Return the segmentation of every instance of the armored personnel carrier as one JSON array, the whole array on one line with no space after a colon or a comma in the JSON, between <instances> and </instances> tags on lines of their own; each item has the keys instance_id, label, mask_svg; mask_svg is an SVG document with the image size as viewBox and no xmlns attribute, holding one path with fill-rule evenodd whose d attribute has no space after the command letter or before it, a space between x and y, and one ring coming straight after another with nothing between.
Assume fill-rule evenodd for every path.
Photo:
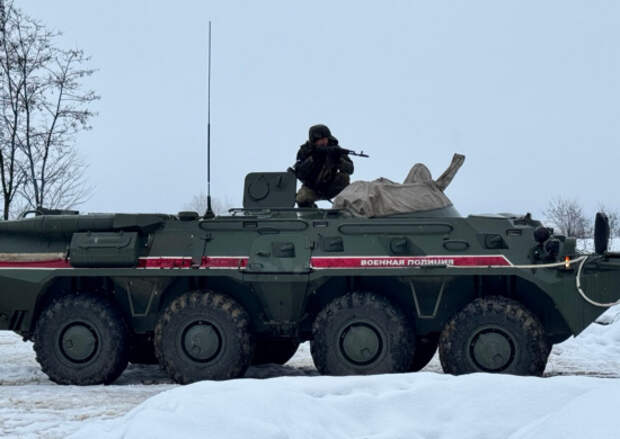
<instances>
[{"instance_id":1,"label":"armored personnel carrier","mask_svg":"<svg viewBox=\"0 0 620 439\"><path fill-rule=\"evenodd\" d=\"M256 173L246 176L243 208L232 210L228 216L202 217L193 211L176 214L80 214L76 212L40 210L22 219L0 222L0 329L11 330L34 342L37 359L45 373L56 383L83 385L114 382L130 361L158 361L168 374L179 383L240 377L251 363L288 361L301 341L310 340L312 357L321 374L372 374L415 371L425 366L439 347L441 363L447 373L493 372L526 375L542 375L552 345L580 332L619 297L620 254L607 252L609 228L603 215L597 216L596 255L578 255L574 238L556 235L528 215L460 216L453 206L375 218L361 217L346 209L294 209L295 177L289 173Z\"/></svg>"}]
</instances>

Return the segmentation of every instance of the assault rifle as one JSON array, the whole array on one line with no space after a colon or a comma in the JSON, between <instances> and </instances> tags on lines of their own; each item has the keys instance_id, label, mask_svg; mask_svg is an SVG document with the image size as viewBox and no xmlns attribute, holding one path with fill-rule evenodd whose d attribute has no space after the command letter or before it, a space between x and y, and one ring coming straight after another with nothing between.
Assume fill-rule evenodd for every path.
<instances>
[{"instance_id":1,"label":"assault rifle","mask_svg":"<svg viewBox=\"0 0 620 439\"><path fill-rule=\"evenodd\" d=\"M355 156L368 158L370 155L365 154L363 150L358 153L358 152L349 149L343 148L338 145L331 145L325 146L318 147L320 151L330 154L330 153L337 154L346 154ZM298 160L293 166L288 168L287 171L291 172L297 176L297 167L300 163Z\"/></svg>"},{"instance_id":2,"label":"assault rifle","mask_svg":"<svg viewBox=\"0 0 620 439\"><path fill-rule=\"evenodd\" d=\"M368 158L369 156L365 154L363 150L359 153L355 151L349 149L343 148L338 145L331 145L329 146L319 147L319 150L324 151L330 153L335 153L353 155L353 156L362 157Z\"/></svg>"}]
</instances>

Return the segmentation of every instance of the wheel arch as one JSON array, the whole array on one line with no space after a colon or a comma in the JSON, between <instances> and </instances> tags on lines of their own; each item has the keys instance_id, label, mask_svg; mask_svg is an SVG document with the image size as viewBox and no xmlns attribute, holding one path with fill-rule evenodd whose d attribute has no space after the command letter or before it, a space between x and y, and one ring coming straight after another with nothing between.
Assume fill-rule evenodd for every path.
<instances>
[{"instance_id":1,"label":"wheel arch","mask_svg":"<svg viewBox=\"0 0 620 439\"><path fill-rule=\"evenodd\" d=\"M352 292L358 291L360 292L365 291L372 292L386 298L397 307L414 323L416 318L415 313L415 304L413 298L409 292L407 284L403 282L401 278L396 277L368 276L336 276L329 279L318 287L315 288L309 299L306 309L307 318L306 323L312 324L318 313L333 300Z\"/></svg>"},{"instance_id":2,"label":"wheel arch","mask_svg":"<svg viewBox=\"0 0 620 439\"><path fill-rule=\"evenodd\" d=\"M515 294L512 298L520 302L537 316L541 322L545 330L546 335L551 344L559 343L565 340L573 334L567 321L554 303L553 299L538 286L532 282L514 275L513 280L515 283Z\"/></svg>"},{"instance_id":3,"label":"wheel arch","mask_svg":"<svg viewBox=\"0 0 620 439\"><path fill-rule=\"evenodd\" d=\"M104 276L98 277L84 277L58 276L49 280L41 289L35 301L31 318L23 323L21 330L23 336L27 339L31 338L39 318L45 308L56 299L83 291L89 291L104 294L119 306L118 307L128 319L127 309L117 296L111 293L112 289L110 287L112 283L110 278Z\"/></svg>"},{"instance_id":4,"label":"wheel arch","mask_svg":"<svg viewBox=\"0 0 620 439\"><path fill-rule=\"evenodd\" d=\"M566 320L558 309L549 295L541 288L531 281L516 275L503 276L493 275L475 275L473 276L460 276L449 286L445 292L441 308L445 310L444 323L448 321L458 312L474 300L481 297L494 296L502 296L519 302L537 316L543 326L546 336L552 344L558 343L569 337L572 333Z\"/></svg>"},{"instance_id":5,"label":"wheel arch","mask_svg":"<svg viewBox=\"0 0 620 439\"><path fill-rule=\"evenodd\" d=\"M209 290L227 296L234 300L245 309L249 316L250 320L250 325L253 329L261 323L257 321L257 316L263 314L263 306L256 296L251 292L251 288L248 284L228 276L199 277L182 277L174 279L166 288L162 293L162 296L157 308L152 311L161 315L167 306L177 298L186 293L192 291L205 291Z\"/></svg>"}]
</instances>

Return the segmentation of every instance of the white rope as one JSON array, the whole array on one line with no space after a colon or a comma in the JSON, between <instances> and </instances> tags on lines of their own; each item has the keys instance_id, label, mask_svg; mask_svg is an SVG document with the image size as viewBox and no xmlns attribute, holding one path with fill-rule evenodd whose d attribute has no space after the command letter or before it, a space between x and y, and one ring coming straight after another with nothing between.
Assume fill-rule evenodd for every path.
<instances>
[{"instance_id":1,"label":"white rope","mask_svg":"<svg viewBox=\"0 0 620 439\"><path fill-rule=\"evenodd\" d=\"M584 257L584 258L580 265L579 265L576 277L576 286L579 293L584 300L590 304L594 306L607 308L615 305L620 304L620 299L614 302L604 303L598 302L591 299L587 296L581 287L581 275L583 267L588 257Z\"/></svg>"},{"instance_id":2,"label":"white rope","mask_svg":"<svg viewBox=\"0 0 620 439\"><path fill-rule=\"evenodd\" d=\"M541 264L519 265L512 265L513 268L527 269L544 268L552 268L564 266L571 265L580 261L585 261L587 258L587 256L580 256L580 257L567 261L551 263Z\"/></svg>"},{"instance_id":3,"label":"white rope","mask_svg":"<svg viewBox=\"0 0 620 439\"><path fill-rule=\"evenodd\" d=\"M449 268L459 269L484 268L519 268L523 269L538 268L550 268L565 267L566 264L571 265L576 263L588 257L586 256L579 256L578 258L572 259L568 261L558 262L553 262L546 264L540 264L518 265L483 265L479 266L467 265L450 265Z\"/></svg>"},{"instance_id":4,"label":"white rope","mask_svg":"<svg viewBox=\"0 0 620 439\"><path fill-rule=\"evenodd\" d=\"M510 266L490 266L490 268L511 268L526 269L549 268L554 268L574 264L580 261L576 276L576 287L580 295L585 301L594 306L607 308L615 305L620 304L620 299L614 302L604 303L598 302L588 297L581 287L581 278L582 270L589 256L581 256L568 261L543 264L516 265ZM461 269L465 267L457 267Z\"/></svg>"},{"instance_id":5,"label":"white rope","mask_svg":"<svg viewBox=\"0 0 620 439\"><path fill-rule=\"evenodd\" d=\"M562 266L568 264L570 265L575 263L580 262L576 276L576 288L580 295L585 301L594 306L607 308L615 305L620 304L620 299L614 302L604 303L598 302L588 297L581 287L581 276L583 268L589 256L581 256L572 260L563 262L534 265L516 265L515 268L523 268L527 269L532 268L550 268Z\"/></svg>"},{"instance_id":6,"label":"white rope","mask_svg":"<svg viewBox=\"0 0 620 439\"><path fill-rule=\"evenodd\" d=\"M549 268L553 268L562 267L567 265L571 265L586 259L588 256L580 256L580 257L567 261L558 262L542 264L515 265L493 265L485 266L483 267L504 269L510 268L527 269ZM450 268L461 269L480 268L479 266L450 266Z\"/></svg>"}]
</instances>

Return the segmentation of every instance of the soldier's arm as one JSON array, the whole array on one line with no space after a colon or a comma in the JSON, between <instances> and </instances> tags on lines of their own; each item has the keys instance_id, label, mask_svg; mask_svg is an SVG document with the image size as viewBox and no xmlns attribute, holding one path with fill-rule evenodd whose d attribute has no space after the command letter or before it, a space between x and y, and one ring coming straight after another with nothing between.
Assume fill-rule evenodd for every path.
<instances>
[{"instance_id":1,"label":"soldier's arm","mask_svg":"<svg viewBox=\"0 0 620 439\"><path fill-rule=\"evenodd\" d=\"M299 149L297 156L297 160L294 166L295 175L299 179L303 181L307 180L310 176L309 173L312 169L314 161L312 155L312 150L307 144L303 144Z\"/></svg>"},{"instance_id":2,"label":"soldier's arm","mask_svg":"<svg viewBox=\"0 0 620 439\"><path fill-rule=\"evenodd\" d=\"M299 148L296 159L298 162L302 162L308 158L312 156L315 151L315 147L314 149L307 141L306 143L302 144Z\"/></svg>"},{"instance_id":3,"label":"soldier's arm","mask_svg":"<svg viewBox=\"0 0 620 439\"><path fill-rule=\"evenodd\" d=\"M349 158L347 154L342 154L340 157L338 166L340 171L346 174L351 175L354 171L354 165L350 158Z\"/></svg>"},{"instance_id":4,"label":"soldier's arm","mask_svg":"<svg viewBox=\"0 0 620 439\"><path fill-rule=\"evenodd\" d=\"M298 179L304 181L311 177L309 174L312 169L314 162L312 156L308 156L305 160L301 161L297 161L295 165L295 174Z\"/></svg>"}]
</instances>

